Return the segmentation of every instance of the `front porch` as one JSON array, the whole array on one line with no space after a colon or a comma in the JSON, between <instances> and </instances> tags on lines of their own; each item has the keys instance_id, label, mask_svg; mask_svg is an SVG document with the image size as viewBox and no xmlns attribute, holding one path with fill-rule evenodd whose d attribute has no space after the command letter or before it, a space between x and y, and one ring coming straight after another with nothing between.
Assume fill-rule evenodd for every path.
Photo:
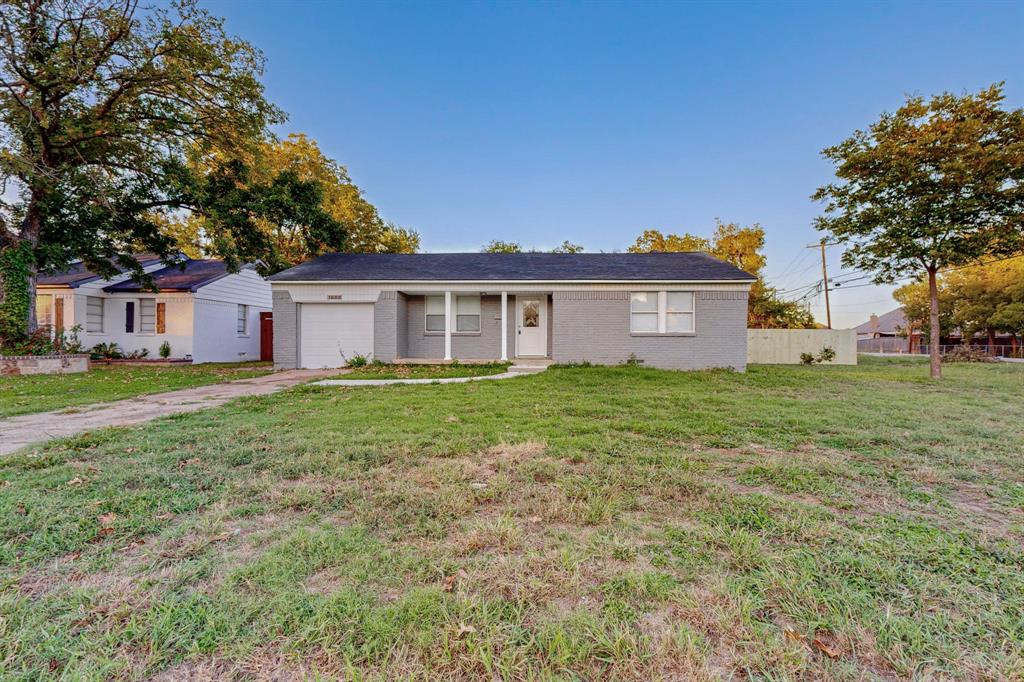
<instances>
[{"instance_id":1,"label":"front porch","mask_svg":"<svg viewBox=\"0 0 1024 682\"><path fill-rule=\"evenodd\" d=\"M456 361L467 364L517 361L521 359L549 359L551 355L552 317L550 292L498 291L470 291L449 289L437 291L401 290L395 292L394 319L376 319L375 324L377 336L394 334L394 356L378 356L381 360L409 364L444 364Z\"/></svg>"}]
</instances>

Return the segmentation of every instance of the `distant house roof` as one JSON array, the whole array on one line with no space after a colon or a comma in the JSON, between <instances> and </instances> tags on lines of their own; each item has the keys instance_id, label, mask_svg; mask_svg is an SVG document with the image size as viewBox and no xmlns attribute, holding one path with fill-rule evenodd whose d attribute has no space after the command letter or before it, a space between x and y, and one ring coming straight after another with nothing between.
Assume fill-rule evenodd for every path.
<instances>
[{"instance_id":1,"label":"distant house roof","mask_svg":"<svg viewBox=\"0 0 1024 682\"><path fill-rule=\"evenodd\" d=\"M674 253L551 254L545 253L340 254L327 254L271 276L272 281L530 281L731 281L753 282L756 278L734 266L707 254L696 252Z\"/></svg>"},{"instance_id":2,"label":"distant house roof","mask_svg":"<svg viewBox=\"0 0 1024 682\"><path fill-rule=\"evenodd\" d=\"M40 276L37 281L37 285L56 286L67 286L71 288L76 288L84 284L105 278L91 270L80 260L66 270L52 274ZM143 267L159 262L159 257L153 254L139 254L135 257ZM115 265L119 273L124 273L128 269Z\"/></svg>"},{"instance_id":3,"label":"distant house roof","mask_svg":"<svg viewBox=\"0 0 1024 682\"><path fill-rule=\"evenodd\" d=\"M895 335L907 328L907 322L903 307L901 307L879 316L872 315L871 319L855 328L857 334L862 334L875 333L889 335Z\"/></svg>"},{"instance_id":4,"label":"distant house roof","mask_svg":"<svg viewBox=\"0 0 1024 682\"><path fill-rule=\"evenodd\" d=\"M230 274L224 261L213 259L188 259L181 265L173 265L162 268L149 273L153 283L159 291L186 291L193 292L202 287ZM131 279L105 287L104 291L116 293L149 291L149 288Z\"/></svg>"}]
</instances>

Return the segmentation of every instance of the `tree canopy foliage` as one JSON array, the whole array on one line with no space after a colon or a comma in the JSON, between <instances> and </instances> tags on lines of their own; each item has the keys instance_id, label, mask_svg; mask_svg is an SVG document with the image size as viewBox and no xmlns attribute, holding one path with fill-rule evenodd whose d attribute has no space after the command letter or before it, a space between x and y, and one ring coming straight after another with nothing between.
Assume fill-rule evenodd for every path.
<instances>
[{"instance_id":1,"label":"tree canopy foliage","mask_svg":"<svg viewBox=\"0 0 1024 682\"><path fill-rule=\"evenodd\" d=\"M342 240L319 240L302 224L272 220L257 220L258 228L267 235L283 266L294 265L327 250L340 250L369 253L414 253L419 249L420 239L416 232L387 223L351 179L346 168L323 153L316 141L303 134L290 134L284 139L267 139L244 153L242 160L251 169L250 180L255 186L272 182L281 175L290 175L303 182L316 183L321 189L320 206L324 213L346 228ZM209 237L211 222L203 213L182 217L172 228L180 242L191 253L204 254L212 249ZM209 173L211 168L222 162L221 154L191 154L189 160L190 171L199 176Z\"/></svg>"},{"instance_id":2,"label":"tree canopy foliage","mask_svg":"<svg viewBox=\"0 0 1024 682\"><path fill-rule=\"evenodd\" d=\"M825 203L825 213L816 220L816 227L847 247L842 257L844 265L872 272L876 283L888 283L909 275L928 279L933 378L940 376L938 271L1018 252L1024 244L1024 110L1005 110L1001 83L974 94L957 95L946 93L931 98L911 97L893 113L886 113L866 130L857 130L847 139L823 151L823 155L834 164L838 181L819 188L812 197Z\"/></svg>"},{"instance_id":3,"label":"tree canopy foliage","mask_svg":"<svg viewBox=\"0 0 1024 682\"><path fill-rule=\"evenodd\" d=\"M987 335L990 339L997 334L1004 333L1019 337L1024 336L1024 255L977 266L970 266L940 274L937 283L939 294L939 330L943 337L957 331L965 342L978 335ZM930 333L929 296L927 282L913 282L899 288L893 295L904 305L904 312L910 326L925 333Z\"/></svg>"},{"instance_id":4,"label":"tree canopy foliage","mask_svg":"<svg viewBox=\"0 0 1024 682\"><path fill-rule=\"evenodd\" d=\"M517 242L497 240L492 240L482 247L482 252L487 253L522 253L523 251L522 246Z\"/></svg>"},{"instance_id":5,"label":"tree canopy foliage","mask_svg":"<svg viewBox=\"0 0 1024 682\"><path fill-rule=\"evenodd\" d=\"M185 161L187 151L246 150L267 136L269 125L285 121L284 113L265 99L262 82L263 56L255 46L226 34L222 22L189 0L180 0L171 5L140 8L136 0L16 0L0 5L0 182L17 196L0 207L0 260L26 256L26 267L0 281L0 299L6 331L33 329L35 278L39 269L59 269L78 259L102 275L112 275L120 265L143 277L133 253L150 250L172 262L177 255L175 238L163 229L171 216L184 208L204 215L211 226L210 244L230 263L264 258L268 243L256 230L255 218L309 224L311 236L336 238L344 228L312 213L318 189L293 174L258 181L242 192L233 192L233 183L248 181L251 173L236 162L219 163L200 178L190 173ZM269 192L256 200L256 188ZM17 310L6 304L17 299Z\"/></svg>"},{"instance_id":6,"label":"tree canopy foliage","mask_svg":"<svg viewBox=\"0 0 1024 682\"><path fill-rule=\"evenodd\" d=\"M522 253L524 250L520 243L511 241L493 240L482 247L482 252L487 253ZM584 252L584 247L580 245L564 240L561 244L551 249L550 253L556 253L571 254ZM530 252L539 252L531 249Z\"/></svg>"},{"instance_id":7,"label":"tree canopy foliage","mask_svg":"<svg viewBox=\"0 0 1024 682\"><path fill-rule=\"evenodd\" d=\"M724 223L718 220L713 235L709 238L687 233L682 235L666 234L654 229L645 230L627 250L633 253L662 252L685 252L694 251L707 253L732 264L758 278L751 288L748 309L748 326L760 328L808 328L814 326L814 320L808 311L795 302L782 300L775 289L767 285L763 278L763 273L767 260L763 252L765 241L765 232L758 224L746 228L735 223Z\"/></svg>"}]
</instances>

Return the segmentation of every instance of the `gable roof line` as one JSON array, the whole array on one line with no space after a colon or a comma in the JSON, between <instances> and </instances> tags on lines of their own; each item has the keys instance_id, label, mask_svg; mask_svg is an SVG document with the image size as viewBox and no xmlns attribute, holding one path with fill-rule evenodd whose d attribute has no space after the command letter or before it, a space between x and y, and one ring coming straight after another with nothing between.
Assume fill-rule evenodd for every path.
<instances>
[{"instance_id":1,"label":"gable roof line","mask_svg":"<svg viewBox=\"0 0 1024 682\"><path fill-rule=\"evenodd\" d=\"M335 281L362 282L430 281L609 282L664 281L731 281L754 282L755 277L726 262L701 252L657 253L575 254L526 253L512 254L468 253L406 254L361 254L335 253L323 255L271 276L271 282Z\"/></svg>"},{"instance_id":2,"label":"gable roof line","mask_svg":"<svg viewBox=\"0 0 1024 682\"><path fill-rule=\"evenodd\" d=\"M155 286L155 290L144 289L141 283L131 280L126 280L104 287L104 291L108 293L147 293L176 292L195 293L199 289L234 273L227 271L224 261L217 259L189 259L184 262L184 268L177 265L170 265L149 273ZM248 263L240 266L239 271L256 267ZM175 283L161 287L161 279ZM213 269L213 272L203 273L204 269Z\"/></svg>"},{"instance_id":3,"label":"gable roof line","mask_svg":"<svg viewBox=\"0 0 1024 682\"><path fill-rule=\"evenodd\" d=\"M123 275L129 274L128 270L121 271L116 275L112 277L106 277L86 270L82 273L89 272L89 276L84 276L80 279L73 279L67 282L51 282L41 281L37 282L37 286L61 288L62 287L76 289L83 285L105 279L110 280ZM154 257L144 258L139 260L140 266L144 269L153 265L161 262L159 257ZM43 275L40 280L59 278L63 274L69 272L71 269L80 264L84 265L83 261L76 261L70 268L61 272L50 275Z\"/></svg>"},{"instance_id":4,"label":"gable roof line","mask_svg":"<svg viewBox=\"0 0 1024 682\"><path fill-rule=\"evenodd\" d=\"M199 289L216 282L233 274L238 274L245 270L255 270L255 265L253 264L247 263L240 266L238 272L233 273L228 271L212 277L206 280L191 286L189 290L190 293L196 293Z\"/></svg>"}]
</instances>

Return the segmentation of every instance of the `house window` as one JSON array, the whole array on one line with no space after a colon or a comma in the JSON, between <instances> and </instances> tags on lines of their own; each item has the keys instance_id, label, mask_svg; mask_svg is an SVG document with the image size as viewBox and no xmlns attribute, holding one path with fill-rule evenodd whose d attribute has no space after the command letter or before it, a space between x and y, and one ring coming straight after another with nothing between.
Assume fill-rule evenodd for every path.
<instances>
[{"instance_id":1,"label":"house window","mask_svg":"<svg viewBox=\"0 0 1024 682\"><path fill-rule=\"evenodd\" d=\"M237 324L236 328L238 335L246 335L248 332L248 305L240 304L237 307Z\"/></svg>"},{"instance_id":2,"label":"house window","mask_svg":"<svg viewBox=\"0 0 1024 682\"><path fill-rule=\"evenodd\" d=\"M455 331L460 332L480 332L481 301L479 296L456 296L456 320Z\"/></svg>"},{"instance_id":3,"label":"house window","mask_svg":"<svg viewBox=\"0 0 1024 682\"><path fill-rule=\"evenodd\" d=\"M654 333L658 331L659 312L658 307L658 292L633 292L631 296L631 332L645 332Z\"/></svg>"},{"instance_id":4,"label":"house window","mask_svg":"<svg viewBox=\"0 0 1024 682\"><path fill-rule=\"evenodd\" d=\"M460 295L454 297L453 303L455 323L454 332L472 333L481 332L481 300L479 295ZM427 296L425 306L425 331L430 332L443 332L445 328L444 296Z\"/></svg>"},{"instance_id":5,"label":"house window","mask_svg":"<svg viewBox=\"0 0 1024 682\"><path fill-rule=\"evenodd\" d=\"M694 293L690 291L661 291L657 292L635 292L631 293L630 322L631 332L644 334L651 333L688 334L695 332L695 320Z\"/></svg>"},{"instance_id":6,"label":"house window","mask_svg":"<svg viewBox=\"0 0 1024 682\"><path fill-rule=\"evenodd\" d=\"M86 331L90 333L103 333L104 329L104 300L99 297L92 297L86 297Z\"/></svg>"},{"instance_id":7,"label":"house window","mask_svg":"<svg viewBox=\"0 0 1024 682\"><path fill-rule=\"evenodd\" d=\"M669 333L694 333L694 292L671 291L666 293L666 320L665 331Z\"/></svg>"},{"instance_id":8,"label":"house window","mask_svg":"<svg viewBox=\"0 0 1024 682\"><path fill-rule=\"evenodd\" d=\"M145 334L151 334L155 333L156 325L156 304L155 299L149 298L144 298L139 300L139 332Z\"/></svg>"},{"instance_id":9,"label":"house window","mask_svg":"<svg viewBox=\"0 0 1024 682\"><path fill-rule=\"evenodd\" d=\"M425 330L428 332L443 332L445 328L445 312L444 307L445 301L444 296L427 296L425 306Z\"/></svg>"},{"instance_id":10,"label":"house window","mask_svg":"<svg viewBox=\"0 0 1024 682\"><path fill-rule=\"evenodd\" d=\"M125 302L125 333L134 333L135 323L135 304L133 301Z\"/></svg>"},{"instance_id":11,"label":"house window","mask_svg":"<svg viewBox=\"0 0 1024 682\"><path fill-rule=\"evenodd\" d=\"M53 295L43 295L37 294L36 299L36 313L37 325L41 327L48 327L53 325Z\"/></svg>"}]
</instances>

